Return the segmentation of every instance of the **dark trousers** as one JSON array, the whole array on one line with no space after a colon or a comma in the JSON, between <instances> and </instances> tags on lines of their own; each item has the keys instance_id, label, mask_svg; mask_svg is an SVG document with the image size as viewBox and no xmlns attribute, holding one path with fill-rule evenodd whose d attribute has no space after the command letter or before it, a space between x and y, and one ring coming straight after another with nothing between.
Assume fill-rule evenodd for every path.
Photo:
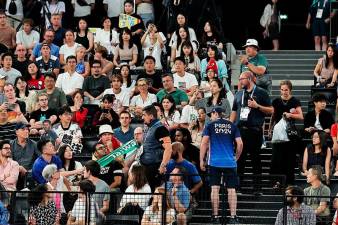
<instances>
[{"instance_id":1,"label":"dark trousers","mask_svg":"<svg viewBox=\"0 0 338 225\"><path fill-rule=\"evenodd\" d=\"M271 172L271 174L273 174L286 175L286 184L294 184L294 180L295 178L294 174L294 170L296 163L296 154L297 148L295 148L299 145L293 142L289 141L287 142L273 143L272 146Z\"/></svg>"},{"instance_id":2,"label":"dark trousers","mask_svg":"<svg viewBox=\"0 0 338 225\"><path fill-rule=\"evenodd\" d=\"M160 186L162 184L163 178L163 177L159 172L160 163L155 163L157 164L143 165L145 168L145 174L147 178L149 185L151 188L152 192L154 192L155 188Z\"/></svg>"},{"instance_id":3,"label":"dark trousers","mask_svg":"<svg viewBox=\"0 0 338 225\"><path fill-rule=\"evenodd\" d=\"M248 157L248 153L250 154L251 162L253 169L253 174L261 174L262 170L260 152L263 139L263 135L261 127L256 129L251 128L241 127L240 130L241 137L243 142L243 150L241 155L238 161L238 174L244 174L245 170L246 161Z\"/></svg>"}]
</instances>

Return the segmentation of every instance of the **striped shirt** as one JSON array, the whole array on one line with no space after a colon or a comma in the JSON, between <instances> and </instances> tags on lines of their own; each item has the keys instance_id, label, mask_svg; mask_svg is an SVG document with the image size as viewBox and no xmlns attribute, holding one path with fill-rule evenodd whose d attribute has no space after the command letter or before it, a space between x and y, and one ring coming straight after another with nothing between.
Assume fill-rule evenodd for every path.
<instances>
[{"instance_id":1,"label":"striped shirt","mask_svg":"<svg viewBox=\"0 0 338 225\"><path fill-rule=\"evenodd\" d=\"M295 209L290 207L291 206L287 206L287 213L286 215L287 225L315 225L316 223L316 216L314 210L310 207L304 204L301 204L300 208ZM283 208L279 210L275 223L275 225L284 225L284 208Z\"/></svg>"}]
</instances>

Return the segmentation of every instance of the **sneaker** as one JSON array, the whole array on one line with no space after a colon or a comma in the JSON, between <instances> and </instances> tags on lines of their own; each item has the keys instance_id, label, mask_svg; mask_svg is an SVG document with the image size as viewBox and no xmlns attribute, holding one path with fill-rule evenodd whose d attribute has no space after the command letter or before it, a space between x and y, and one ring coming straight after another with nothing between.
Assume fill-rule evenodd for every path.
<instances>
[{"instance_id":1,"label":"sneaker","mask_svg":"<svg viewBox=\"0 0 338 225\"><path fill-rule=\"evenodd\" d=\"M211 218L211 223L214 224L220 224L220 218L217 214L217 217L216 215L212 215Z\"/></svg>"},{"instance_id":2,"label":"sneaker","mask_svg":"<svg viewBox=\"0 0 338 225\"><path fill-rule=\"evenodd\" d=\"M240 222L239 223L239 218L236 216L232 217L230 217L227 223L228 224L239 224Z\"/></svg>"}]
</instances>

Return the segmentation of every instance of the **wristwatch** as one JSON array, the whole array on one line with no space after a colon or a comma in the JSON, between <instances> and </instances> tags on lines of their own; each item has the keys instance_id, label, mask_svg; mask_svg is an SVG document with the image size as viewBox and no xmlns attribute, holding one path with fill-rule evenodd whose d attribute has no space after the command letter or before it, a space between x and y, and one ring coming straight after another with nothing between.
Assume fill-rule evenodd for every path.
<instances>
[{"instance_id":1,"label":"wristwatch","mask_svg":"<svg viewBox=\"0 0 338 225\"><path fill-rule=\"evenodd\" d=\"M161 162L160 167L165 168L166 166L166 164L162 163Z\"/></svg>"}]
</instances>

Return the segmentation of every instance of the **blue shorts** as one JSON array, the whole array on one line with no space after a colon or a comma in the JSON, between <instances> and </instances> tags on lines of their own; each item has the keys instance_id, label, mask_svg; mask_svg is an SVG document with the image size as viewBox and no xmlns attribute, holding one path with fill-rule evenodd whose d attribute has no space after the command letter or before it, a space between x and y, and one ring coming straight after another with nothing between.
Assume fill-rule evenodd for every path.
<instances>
[{"instance_id":1,"label":"blue shorts","mask_svg":"<svg viewBox=\"0 0 338 225\"><path fill-rule=\"evenodd\" d=\"M221 178L223 175L223 182L224 182L226 187L229 188L235 188L238 186L239 182L237 172L237 168L225 168L209 166L210 182L210 186L220 186L221 184Z\"/></svg>"}]
</instances>

